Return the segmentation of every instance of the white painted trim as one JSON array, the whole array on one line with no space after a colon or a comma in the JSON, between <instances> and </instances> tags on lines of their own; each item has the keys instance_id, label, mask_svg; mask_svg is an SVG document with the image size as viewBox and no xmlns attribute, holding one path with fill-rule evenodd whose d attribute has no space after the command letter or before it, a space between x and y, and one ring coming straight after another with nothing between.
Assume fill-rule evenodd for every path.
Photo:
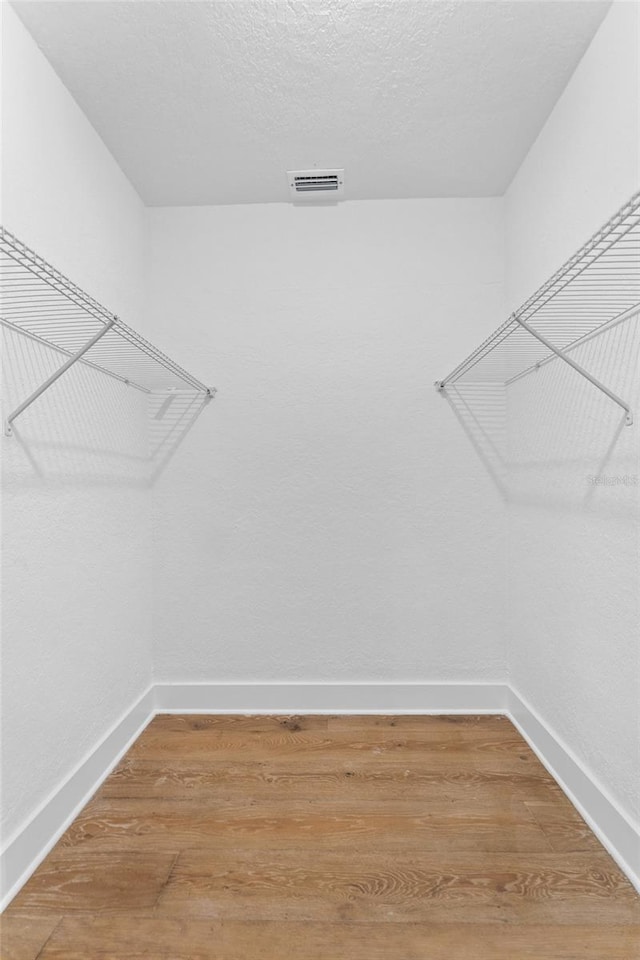
<instances>
[{"instance_id":1,"label":"white painted trim","mask_svg":"<svg viewBox=\"0 0 640 960\"><path fill-rule=\"evenodd\" d=\"M156 683L156 711L160 713L232 713L241 714L280 713L284 714L299 713L383 714L502 713L506 711L509 691L507 685L496 683L462 683L308 682L279 683L275 682L233 682L229 683Z\"/></svg>"},{"instance_id":2,"label":"white painted trim","mask_svg":"<svg viewBox=\"0 0 640 960\"><path fill-rule=\"evenodd\" d=\"M302 714L309 713L372 714L500 714L508 716L629 879L640 891L640 834L604 789L526 701L504 683L395 683L373 682L347 683L282 683L230 683L160 683L150 687L60 785L47 798L18 832L7 842L0 857L4 892L0 910L8 904L150 721L158 713Z\"/></svg>"},{"instance_id":3,"label":"white painted trim","mask_svg":"<svg viewBox=\"0 0 640 960\"><path fill-rule=\"evenodd\" d=\"M510 688L508 716L532 749L594 833L635 887L640 893L640 830L628 818L615 801L570 749L523 697L514 690Z\"/></svg>"},{"instance_id":4,"label":"white painted trim","mask_svg":"<svg viewBox=\"0 0 640 960\"><path fill-rule=\"evenodd\" d=\"M0 910L4 909L35 870L122 757L154 716L154 688L152 684L147 690L116 722L97 745L80 761L66 778L51 793L29 818L27 822L6 841L0 855L0 867L2 879L2 896Z\"/></svg>"}]
</instances>

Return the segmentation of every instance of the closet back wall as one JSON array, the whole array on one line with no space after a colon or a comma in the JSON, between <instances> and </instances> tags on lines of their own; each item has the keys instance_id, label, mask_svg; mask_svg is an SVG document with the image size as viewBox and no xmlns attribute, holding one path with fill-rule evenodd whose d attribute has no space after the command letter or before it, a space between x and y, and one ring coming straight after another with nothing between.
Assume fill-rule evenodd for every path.
<instances>
[{"instance_id":1,"label":"closet back wall","mask_svg":"<svg viewBox=\"0 0 640 960\"><path fill-rule=\"evenodd\" d=\"M149 331L220 388L218 396L199 419L155 488L155 662L157 681L332 680L505 681L502 613L504 590L504 503L434 382L503 316L503 248L501 199L377 201L310 207L274 204L150 210Z\"/></svg>"}]
</instances>

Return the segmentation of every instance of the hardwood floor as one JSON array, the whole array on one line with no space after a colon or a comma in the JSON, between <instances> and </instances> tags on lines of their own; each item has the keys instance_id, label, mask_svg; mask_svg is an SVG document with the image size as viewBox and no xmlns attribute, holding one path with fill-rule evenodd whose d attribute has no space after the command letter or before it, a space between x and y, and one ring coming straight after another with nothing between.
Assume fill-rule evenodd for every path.
<instances>
[{"instance_id":1,"label":"hardwood floor","mask_svg":"<svg viewBox=\"0 0 640 960\"><path fill-rule=\"evenodd\" d=\"M349 960L638 960L640 956L640 899L509 721L500 717L294 717L162 716L156 717L5 912L2 919L1 960Z\"/></svg>"}]
</instances>

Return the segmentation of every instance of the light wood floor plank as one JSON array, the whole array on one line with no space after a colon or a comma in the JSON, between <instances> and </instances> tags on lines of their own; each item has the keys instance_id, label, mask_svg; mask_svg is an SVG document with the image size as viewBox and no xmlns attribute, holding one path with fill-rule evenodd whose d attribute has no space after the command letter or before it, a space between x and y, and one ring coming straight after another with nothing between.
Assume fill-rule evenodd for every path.
<instances>
[{"instance_id":1,"label":"light wood floor plank","mask_svg":"<svg viewBox=\"0 0 640 960\"><path fill-rule=\"evenodd\" d=\"M568 801L564 801L553 803L537 803L527 802L526 805L549 839L552 849L558 853L594 850L599 851L601 846L598 840L586 823Z\"/></svg>"},{"instance_id":2,"label":"light wood floor plank","mask_svg":"<svg viewBox=\"0 0 640 960\"><path fill-rule=\"evenodd\" d=\"M92 914L98 912L123 913L153 908L168 879L177 857L176 853L129 850L106 852L88 852L55 848L9 905L7 912L9 916L57 915L76 912Z\"/></svg>"},{"instance_id":3,"label":"light wood floor plank","mask_svg":"<svg viewBox=\"0 0 640 960\"><path fill-rule=\"evenodd\" d=\"M197 731L186 734L176 731L164 731L151 724L131 749L129 756L143 759L200 757L218 761L237 762L261 761L267 755L273 759L294 758L309 760L328 757L335 761L341 758L429 765L492 761L511 763L515 767L536 768L539 762L532 753L523 750L523 741L514 734L508 738L449 739L444 733L439 738L389 737L358 739L354 737L332 737L329 733L279 731L265 734L225 734L223 730Z\"/></svg>"},{"instance_id":4,"label":"light wood floor plank","mask_svg":"<svg viewBox=\"0 0 640 960\"><path fill-rule=\"evenodd\" d=\"M154 717L147 730L151 732L160 731L178 733L204 732L213 733L218 730L226 736L237 734L243 735L254 734L271 734L281 732L318 731L327 733L330 718L326 715L234 715L222 714L218 715L206 714L159 714Z\"/></svg>"},{"instance_id":5,"label":"light wood floor plank","mask_svg":"<svg viewBox=\"0 0 640 960\"><path fill-rule=\"evenodd\" d=\"M403 850L382 854L316 848L312 860L295 849L267 852L186 850L182 852L158 902L158 915L243 919L350 922L509 923L584 923L627 924L640 922L639 897L606 854L497 854L412 854Z\"/></svg>"},{"instance_id":6,"label":"light wood floor plank","mask_svg":"<svg viewBox=\"0 0 640 960\"><path fill-rule=\"evenodd\" d=\"M100 799L192 799L233 801L250 797L256 800L279 800L286 795L290 800L309 799L409 800L480 800L491 799L533 801L552 803L565 797L551 776L542 769L518 773L478 769L478 764L449 765L432 771L424 764L402 765L378 761L374 764L346 759L340 761L278 762L221 762L202 759L144 760L127 757L107 780L99 792Z\"/></svg>"},{"instance_id":7,"label":"light wood floor plank","mask_svg":"<svg viewBox=\"0 0 640 960\"><path fill-rule=\"evenodd\" d=\"M404 923L381 924L244 922L191 921L146 919L121 922L115 918L87 919L65 919L48 943L39 960L155 960L161 957L173 960L606 960L631 960L640 941L640 927L601 927L594 925L551 927L547 925L522 927L483 924L463 926Z\"/></svg>"},{"instance_id":8,"label":"light wood floor plank","mask_svg":"<svg viewBox=\"0 0 640 960\"><path fill-rule=\"evenodd\" d=\"M155 717L146 730L147 737L160 733L198 733L213 737L245 737L252 740L263 739L288 733L308 735L330 736L333 743L343 740L385 740L397 738L447 740L452 743L458 740L505 740L517 735L509 720L502 716L432 716L402 715L398 716L362 715L334 716L325 715L283 716L236 716L200 714L182 715L162 714Z\"/></svg>"},{"instance_id":9,"label":"light wood floor plank","mask_svg":"<svg viewBox=\"0 0 640 960\"><path fill-rule=\"evenodd\" d=\"M487 803L433 802L428 807L421 801L395 801L392 809L382 801L349 802L331 801L248 802L204 803L196 801L121 800L95 802L79 816L62 839L60 846L96 850L117 850L123 845L130 849L167 850L197 846L218 848L277 849L283 846L296 847L302 852L324 845L356 849L370 843L380 850L420 847L422 851L546 852L552 850L548 838L522 803Z\"/></svg>"},{"instance_id":10,"label":"light wood floor plank","mask_svg":"<svg viewBox=\"0 0 640 960\"><path fill-rule=\"evenodd\" d=\"M382 737L408 737L440 739L444 737L451 740L462 739L505 739L514 735L514 727L505 716L479 715L441 715L425 717L421 715L343 715L327 717L327 729L333 738L344 736L359 739L376 739Z\"/></svg>"},{"instance_id":11,"label":"light wood floor plank","mask_svg":"<svg viewBox=\"0 0 640 960\"><path fill-rule=\"evenodd\" d=\"M40 954L45 944L61 921L61 916L45 917L32 916L28 917L12 916L5 915L0 918L0 960L32 960Z\"/></svg>"}]
</instances>

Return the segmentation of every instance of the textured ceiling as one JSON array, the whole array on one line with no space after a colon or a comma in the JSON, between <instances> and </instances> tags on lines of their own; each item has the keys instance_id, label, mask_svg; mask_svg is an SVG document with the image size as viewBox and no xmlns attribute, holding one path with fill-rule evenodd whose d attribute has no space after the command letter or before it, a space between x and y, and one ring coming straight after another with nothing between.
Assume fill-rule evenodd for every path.
<instances>
[{"instance_id":1,"label":"textured ceiling","mask_svg":"<svg viewBox=\"0 0 640 960\"><path fill-rule=\"evenodd\" d=\"M407 0L219 0L215 2L156 0L75 0L21 0L13 6L144 199L150 205L288 201L287 168L345 167L346 199L503 194L610 5L592 0L563 2Z\"/></svg>"}]
</instances>

